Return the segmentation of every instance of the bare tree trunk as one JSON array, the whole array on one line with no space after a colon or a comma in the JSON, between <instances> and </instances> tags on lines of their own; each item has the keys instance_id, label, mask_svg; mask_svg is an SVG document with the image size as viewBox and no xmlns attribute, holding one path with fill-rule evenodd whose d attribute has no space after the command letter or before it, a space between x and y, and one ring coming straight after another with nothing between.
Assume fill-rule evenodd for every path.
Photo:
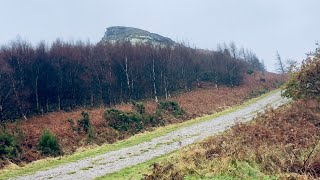
<instances>
[{"instance_id":1,"label":"bare tree trunk","mask_svg":"<svg viewBox=\"0 0 320 180\"><path fill-rule=\"evenodd\" d=\"M131 92L130 97L133 96L134 96L133 91L134 87L133 89L134 85L134 81L132 77L131 80L131 87L130 88Z\"/></svg>"},{"instance_id":2,"label":"bare tree trunk","mask_svg":"<svg viewBox=\"0 0 320 180\"><path fill-rule=\"evenodd\" d=\"M123 102L123 89L122 91L123 87L122 82L122 77L120 80L120 100L122 104Z\"/></svg>"},{"instance_id":3,"label":"bare tree trunk","mask_svg":"<svg viewBox=\"0 0 320 180\"><path fill-rule=\"evenodd\" d=\"M164 88L166 101L168 99L168 95L167 86L167 79L165 75L164 78Z\"/></svg>"},{"instance_id":4,"label":"bare tree trunk","mask_svg":"<svg viewBox=\"0 0 320 180\"><path fill-rule=\"evenodd\" d=\"M58 108L59 112L61 109L61 99L60 95L61 95L60 93L62 92L63 80L63 76L62 72L61 63L62 59L59 59L59 74L60 72L59 76L59 80L58 95Z\"/></svg>"},{"instance_id":5,"label":"bare tree trunk","mask_svg":"<svg viewBox=\"0 0 320 180\"><path fill-rule=\"evenodd\" d=\"M284 64L280 55L278 51L276 53L277 67L278 65L277 70L283 74L285 73L285 69Z\"/></svg>"},{"instance_id":6,"label":"bare tree trunk","mask_svg":"<svg viewBox=\"0 0 320 180\"><path fill-rule=\"evenodd\" d=\"M0 101L0 112L3 111L3 105L5 101L9 96L12 90L12 88L10 88L4 97L0 97L1 98Z\"/></svg>"},{"instance_id":7,"label":"bare tree trunk","mask_svg":"<svg viewBox=\"0 0 320 180\"><path fill-rule=\"evenodd\" d=\"M183 67L182 70L182 72L184 80L184 87L186 93L188 90L188 83L186 77L185 71Z\"/></svg>"},{"instance_id":8,"label":"bare tree trunk","mask_svg":"<svg viewBox=\"0 0 320 180\"><path fill-rule=\"evenodd\" d=\"M91 91L90 102L91 107L95 106L94 105L94 97L92 92Z\"/></svg>"},{"instance_id":9,"label":"bare tree trunk","mask_svg":"<svg viewBox=\"0 0 320 180\"><path fill-rule=\"evenodd\" d=\"M217 72L215 70L215 88L218 89L218 83Z\"/></svg>"},{"instance_id":10,"label":"bare tree trunk","mask_svg":"<svg viewBox=\"0 0 320 180\"><path fill-rule=\"evenodd\" d=\"M47 97L46 99L46 107L48 113L49 111L49 101Z\"/></svg>"},{"instance_id":11,"label":"bare tree trunk","mask_svg":"<svg viewBox=\"0 0 320 180\"><path fill-rule=\"evenodd\" d=\"M125 59L125 71L127 84L128 90L128 95L130 100L130 94L131 96L130 90L131 92L130 88L131 90L130 85L129 77L128 70L128 60L126 56Z\"/></svg>"},{"instance_id":12,"label":"bare tree trunk","mask_svg":"<svg viewBox=\"0 0 320 180\"><path fill-rule=\"evenodd\" d=\"M36 88L35 86L36 103L36 109L39 110L40 109L39 102L38 86L38 79L39 79L37 75L35 83Z\"/></svg>"},{"instance_id":13,"label":"bare tree trunk","mask_svg":"<svg viewBox=\"0 0 320 180\"><path fill-rule=\"evenodd\" d=\"M156 81L155 68L154 59L151 61L153 62L152 66L153 80L153 85L155 100L155 102L158 102L157 92L156 87Z\"/></svg>"},{"instance_id":14,"label":"bare tree trunk","mask_svg":"<svg viewBox=\"0 0 320 180\"><path fill-rule=\"evenodd\" d=\"M12 86L14 94L15 94L19 108L21 115L26 121L27 119L27 118L24 112L23 111L22 104L20 100L20 98L16 89L15 83L14 79L12 85Z\"/></svg>"},{"instance_id":15,"label":"bare tree trunk","mask_svg":"<svg viewBox=\"0 0 320 180\"><path fill-rule=\"evenodd\" d=\"M58 109L60 112L61 108L61 101L60 92L58 95Z\"/></svg>"}]
</instances>

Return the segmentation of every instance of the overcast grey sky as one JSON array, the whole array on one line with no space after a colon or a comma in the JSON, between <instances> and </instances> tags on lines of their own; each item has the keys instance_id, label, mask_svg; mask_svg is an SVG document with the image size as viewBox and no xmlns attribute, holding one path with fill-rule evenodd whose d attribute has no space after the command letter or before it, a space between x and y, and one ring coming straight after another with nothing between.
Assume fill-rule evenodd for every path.
<instances>
[{"instance_id":1,"label":"overcast grey sky","mask_svg":"<svg viewBox=\"0 0 320 180\"><path fill-rule=\"evenodd\" d=\"M0 46L14 40L18 35L34 44L42 40L50 42L59 37L65 40L89 40L93 43L98 42L102 37L107 27L116 25L136 27L160 34L179 41L185 41L199 48L210 49L215 49L218 43L234 41L239 46L243 46L252 49L265 63L269 71L274 71L275 55L277 49L284 59L290 59L300 60L305 58L305 53L315 49L315 42L319 40L320 20L320 0L192 0L86 0L0 0Z\"/></svg>"}]
</instances>

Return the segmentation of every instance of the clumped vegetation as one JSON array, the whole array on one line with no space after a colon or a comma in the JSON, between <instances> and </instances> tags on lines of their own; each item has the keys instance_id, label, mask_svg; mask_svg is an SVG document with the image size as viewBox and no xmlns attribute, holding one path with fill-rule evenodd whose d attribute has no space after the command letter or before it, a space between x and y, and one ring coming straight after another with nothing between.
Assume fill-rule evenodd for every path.
<instances>
[{"instance_id":1,"label":"clumped vegetation","mask_svg":"<svg viewBox=\"0 0 320 180\"><path fill-rule=\"evenodd\" d=\"M140 102L133 102L132 105L135 112L126 112L114 109L107 109L104 114L104 118L107 122L109 126L115 129L120 131L124 131L134 133L136 133L146 129L146 128L150 126L154 127L155 126L164 125L164 121L162 116L155 116L151 114L146 113L144 104ZM182 115L182 110L176 102L163 102L161 101L158 106L157 113L159 112L159 108L162 112L162 109L167 110L171 110L170 113L173 113L174 116L181 113Z\"/></svg>"},{"instance_id":2,"label":"clumped vegetation","mask_svg":"<svg viewBox=\"0 0 320 180\"><path fill-rule=\"evenodd\" d=\"M53 133L48 130L44 130L39 140L38 147L42 154L46 156L57 156L62 154L62 151L61 151L58 139Z\"/></svg>"},{"instance_id":3,"label":"clumped vegetation","mask_svg":"<svg viewBox=\"0 0 320 180\"><path fill-rule=\"evenodd\" d=\"M114 109L108 109L105 113L104 117L108 122L109 126L117 130L123 131L127 131L131 130L135 132L137 132L143 129L143 120L141 115L134 113L128 113L124 112Z\"/></svg>"},{"instance_id":4,"label":"clumped vegetation","mask_svg":"<svg viewBox=\"0 0 320 180\"><path fill-rule=\"evenodd\" d=\"M165 111L174 115L174 117L178 118L180 116L184 114L184 112L177 102L173 101L160 101L157 108L157 114L160 116L162 116L162 112Z\"/></svg>"},{"instance_id":5,"label":"clumped vegetation","mask_svg":"<svg viewBox=\"0 0 320 180\"><path fill-rule=\"evenodd\" d=\"M14 163L19 164L24 159L29 160L24 156L23 151L23 147L22 143L23 143L24 136L21 130L15 124L14 128L8 128L5 124L1 126L0 131L0 168L4 167L5 165L9 163L8 159L9 160Z\"/></svg>"},{"instance_id":6,"label":"clumped vegetation","mask_svg":"<svg viewBox=\"0 0 320 180\"><path fill-rule=\"evenodd\" d=\"M83 112L81 113L82 117L82 118L77 121L78 123L78 131L81 131L82 130L87 133L92 130L91 124L90 122L89 113L85 112Z\"/></svg>"},{"instance_id":7,"label":"clumped vegetation","mask_svg":"<svg viewBox=\"0 0 320 180\"><path fill-rule=\"evenodd\" d=\"M4 131L0 133L0 154L1 158L7 158L12 159L18 156L20 149L19 144L17 139L14 135L10 133L5 130L2 130Z\"/></svg>"},{"instance_id":8,"label":"clumped vegetation","mask_svg":"<svg viewBox=\"0 0 320 180\"><path fill-rule=\"evenodd\" d=\"M81 118L77 120L77 125L75 125L75 123L73 119L68 119L67 121L70 125L71 129L79 134L81 134L83 131L87 136L87 142L92 142L96 135L93 128L91 124L90 117L89 113L87 112L82 111L81 114L82 117Z\"/></svg>"},{"instance_id":9,"label":"clumped vegetation","mask_svg":"<svg viewBox=\"0 0 320 180\"><path fill-rule=\"evenodd\" d=\"M140 102L135 102L135 101L131 104L133 105L133 109L138 113L142 115L146 113L144 104Z\"/></svg>"},{"instance_id":10,"label":"clumped vegetation","mask_svg":"<svg viewBox=\"0 0 320 180\"><path fill-rule=\"evenodd\" d=\"M180 90L188 91L196 86L201 81L213 82L218 85L236 86L241 84L247 68L260 71L264 69L263 65L254 53L237 48L234 44L229 46L225 45L220 47L217 51L205 52L188 47L182 44L178 44L173 47L169 46L153 46L145 44L139 44L133 45L128 42L108 43L100 43L96 45L80 42L74 43L57 40L51 44L41 43L34 47L28 42L19 39L9 44L0 48L0 120L5 121L9 119L28 118L33 115L62 110L69 111L81 107L96 107L102 105L110 106L119 103L124 103L145 98L164 96L168 97L174 92Z\"/></svg>"},{"instance_id":11,"label":"clumped vegetation","mask_svg":"<svg viewBox=\"0 0 320 180\"><path fill-rule=\"evenodd\" d=\"M320 47L318 47L315 53L311 53L307 59L302 62L302 67L298 70L294 67L292 67L291 77L286 86L285 93L284 91L284 96L295 99L315 99L320 100Z\"/></svg>"}]
</instances>

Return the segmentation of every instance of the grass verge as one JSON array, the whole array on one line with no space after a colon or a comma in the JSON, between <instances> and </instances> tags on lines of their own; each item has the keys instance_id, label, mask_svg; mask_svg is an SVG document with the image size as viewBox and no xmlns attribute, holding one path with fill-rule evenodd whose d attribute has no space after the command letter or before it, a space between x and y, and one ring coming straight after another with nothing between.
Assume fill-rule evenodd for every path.
<instances>
[{"instance_id":1,"label":"grass verge","mask_svg":"<svg viewBox=\"0 0 320 180\"><path fill-rule=\"evenodd\" d=\"M249 100L240 105L228 108L225 110L211 115L207 115L180 123L157 128L154 131L141 133L131 137L125 140L120 141L113 144L107 144L97 147L85 149L86 150L75 152L74 154L57 158L49 158L33 162L22 167L13 166L0 170L0 179L7 179L23 175L35 173L37 171L50 169L63 164L76 161L82 159L99 155L107 152L116 150L136 145L145 142L152 140L154 138L159 137L176 130L179 128L181 128L212 119L235 111L249 105L254 103L263 98L275 93L279 92L279 90L275 90L268 93L258 97Z\"/></svg>"},{"instance_id":2,"label":"grass verge","mask_svg":"<svg viewBox=\"0 0 320 180\"><path fill-rule=\"evenodd\" d=\"M177 151L175 151L168 154L157 157L145 162L129 167L125 168L120 171L113 173L107 174L107 175L96 178L94 179L97 180L113 180L132 179L140 179L144 176L142 175L146 173L149 171L150 167L153 163L158 163L164 160L174 156L176 155Z\"/></svg>"}]
</instances>

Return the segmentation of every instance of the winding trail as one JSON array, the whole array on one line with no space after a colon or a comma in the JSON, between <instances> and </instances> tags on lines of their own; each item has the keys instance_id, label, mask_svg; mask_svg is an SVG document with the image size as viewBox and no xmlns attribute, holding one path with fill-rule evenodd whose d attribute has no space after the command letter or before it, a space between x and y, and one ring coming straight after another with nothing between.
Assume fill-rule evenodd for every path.
<instances>
[{"instance_id":1,"label":"winding trail","mask_svg":"<svg viewBox=\"0 0 320 180\"><path fill-rule=\"evenodd\" d=\"M223 131L236 123L250 121L256 114L256 113L264 110L266 106L277 107L288 102L288 99L281 98L279 90L251 104L224 115L202 122L178 129L173 132L167 134L160 137L155 138L150 141L119 150L108 152L104 154L70 163L61 165L49 170L39 171L31 175L17 177L16 179L23 180L46 179L63 180L69 179L86 180L91 179L115 172L127 167L135 165L149 160L159 156L167 154L183 147L202 140L208 137Z\"/></svg>"}]
</instances>

